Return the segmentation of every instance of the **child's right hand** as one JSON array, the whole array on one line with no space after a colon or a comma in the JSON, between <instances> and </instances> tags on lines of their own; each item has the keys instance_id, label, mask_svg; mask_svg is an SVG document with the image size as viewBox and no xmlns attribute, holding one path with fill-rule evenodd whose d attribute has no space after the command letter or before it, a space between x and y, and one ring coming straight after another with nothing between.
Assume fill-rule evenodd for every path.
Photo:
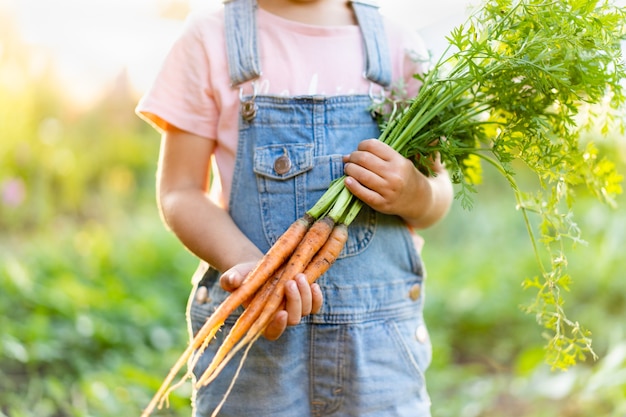
<instances>
[{"instance_id":1,"label":"child's right hand","mask_svg":"<svg viewBox=\"0 0 626 417\"><path fill-rule=\"evenodd\" d=\"M288 325L296 325L301 321L302 317L319 312L323 301L321 289L317 283L309 285L304 274L298 274L295 279L286 283L286 301L282 309L277 312L272 320L264 331L264 337L269 340L275 340L280 337ZM220 278L220 285L225 290L231 292L238 288L252 269L256 266L256 262L249 262L236 265L222 274Z\"/></svg>"}]
</instances>

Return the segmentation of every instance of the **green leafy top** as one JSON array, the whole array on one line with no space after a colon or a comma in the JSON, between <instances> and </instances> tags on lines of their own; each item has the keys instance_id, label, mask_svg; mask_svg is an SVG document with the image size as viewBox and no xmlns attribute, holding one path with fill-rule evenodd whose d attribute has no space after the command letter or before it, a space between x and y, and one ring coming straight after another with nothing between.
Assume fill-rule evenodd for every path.
<instances>
[{"instance_id":1,"label":"green leafy top","mask_svg":"<svg viewBox=\"0 0 626 417\"><path fill-rule=\"evenodd\" d=\"M626 38L626 9L595 0L489 0L467 23L455 29L449 36L449 48L426 74L415 76L423 82L419 95L408 102L393 104L402 109L386 114L380 139L406 156L423 162L434 152L439 152L455 182L461 185L458 196L465 207L471 207L475 186L480 180L480 159L494 166L509 180L527 225L542 277L527 280L524 285L538 289L536 301L527 308L551 334L548 338L548 361L553 367L566 368L589 353L594 356L588 332L565 316L560 288L567 289L569 281L563 247L564 238L581 240L571 212L575 188L584 184L603 202L614 204L614 197L621 192L621 178L612 162L600 156L592 141L582 143L580 134L601 123L602 134L615 126L624 133L626 97L624 93L626 74L620 43ZM535 193L523 193L516 184L515 173L521 168L519 162L537 176L539 187ZM550 268L545 267L528 216L529 212L538 213L540 220L539 230L550 262Z\"/></svg>"},{"instance_id":2,"label":"green leafy top","mask_svg":"<svg viewBox=\"0 0 626 417\"><path fill-rule=\"evenodd\" d=\"M437 151L460 190L457 196L464 207L471 207L477 183L481 180L481 161L491 164L507 179L517 200L517 207L523 215L540 271L540 276L525 280L524 286L538 289L534 302L526 308L547 331L547 360L554 368L566 368L589 354L595 357L588 331L565 315L561 290L568 289L570 278L566 272L565 240L582 241L572 213L576 187L585 186L603 202L614 205L614 197L621 192L622 177L617 173L613 162L600 156L592 139L583 144L580 134L601 123L601 135L616 127L624 133L626 98L624 91L626 74L620 43L626 38L626 9L617 7L605 0L487 0L477 12L448 36L449 48L427 73L414 75L422 82L419 94L410 100L388 100L372 109L381 119L382 132L379 139L414 161L421 170L433 173L425 162ZM343 176L331 184L328 190L307 213L315 218L328 215L336 222L350 225L364 204L344 187ZM534 193L523 192L516 183L515 175L522 168L536 175L538 187ZM539 240L529 218L531 212L539 217ZM543 243L544 252L539 250L539 243Z\"/></svg>"}]
</instances>

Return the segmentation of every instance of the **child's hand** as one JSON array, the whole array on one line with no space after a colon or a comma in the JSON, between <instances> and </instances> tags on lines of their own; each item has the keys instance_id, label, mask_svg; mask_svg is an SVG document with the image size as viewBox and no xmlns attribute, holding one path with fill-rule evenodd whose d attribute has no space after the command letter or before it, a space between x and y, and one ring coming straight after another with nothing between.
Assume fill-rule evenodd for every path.
<instances>
[{"instance_id":1,"label":"child's hand","mask_svg":"<svg viewBox=\"0 0 626 417\"><path fill-rule=\"evenodd\" d=\"M428 177L421 173L409 159L405 158L388 145L376 139L368 139L359 143L357 150L344 157L345 166L344 171L347 176L345 182L348 189L358 198L375 210L387 214L398 215L411 225L417 227L426 227L442 217L449 206L452 194L452 190L447 173L439 160L434 160L433 169L438 175L434 177Z\"/></svg>"},{"instance_id":2,"label":"child's hand","mask_svg":"<svg viewBox=\"0 0 626 417\"><path fill-rule=\"evenodd\" d=\"M320 310L323 300L321 289L317 283L309 285L304 274L298 274L295 279L286 283L285 294L286 301L282 309L278 311L264 332L264 337L270 340L275 340L280 337L288 325L295 325L299 323L304 316L317 313ZM224 290L231 292L240 286L247 275L255 266L257 262L251 262L236 265L224 273L220 278L220 284Z\"/></svg>"},{"instance_id":3,"label":"child's hand","mask_svg":"<svg viewBox=\"0 0 626 417\"><path fill-rule=\"evenodd\" d=\"M416 195L422 180L412 162L402 156L391 147L376 139L368 139L359 143L357 150L344 157L345 167L344 173L348 176L345 183L352 193L375 210L388 214L400 214L406 206L414 203Z\"/></svg>"}]
</instances>

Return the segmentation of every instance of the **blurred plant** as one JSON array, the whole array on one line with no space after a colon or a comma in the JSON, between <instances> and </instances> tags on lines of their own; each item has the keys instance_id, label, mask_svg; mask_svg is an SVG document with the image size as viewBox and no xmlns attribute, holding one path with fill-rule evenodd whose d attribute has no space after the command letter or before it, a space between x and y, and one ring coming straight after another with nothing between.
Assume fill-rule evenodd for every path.
<instances>
[{"instance_id":1,"label":"blurred plant","mask_svg":"<svg viewBox=\"0 0 626 417\"><path fill-rule=\"evenodd\" d=\"M0 240L0 285L2 289L0 315L0 410L11 417L22 415L53 416L138 415L158 381L150 370L165 367L164 357L174 357L174 347L185 341L184 310L189 276L195 265L193 258L180 250L175 241L162 227L155 212L138 209L128 216L103 223L92 221L81 224L70 222L43 229L26 241L17 238L11 242ZM175 401L172 416L187 401Z\"/></svg>"},{"instance_id":2,"label":"blurred plant","mask_svg":"<svg viewBox=\"0 0 626 417\"><path fill-rule=\"evenodd\" d=\"M2 52L0 56L0 189L0 228L15 231L33 230L47 224L60 216L76 216L86 218L103 215L105 210L126 210L140 192L150 194L154 176L156 139L136 140L147 135L150 129L134 117L133 109L137 99L131 94L124 72L111 86L109 94L91 108L78 110L64 97L63 86L58 83L50 63L30 54L28 48L20 44L19 37L6 35L2 40Z\"/></svg>"},{"instance_id":3,"label":"blurred plant","mask_svg":"<svg viewBox=\"0 0 626 417\"><path fill-rule=\"evenodd\" d=\"M185 342L184 307L195 262L163 229L154 204L154 173L158 150L158 138L132 113L136 100L126 89L111 89L111 93L89 109L76 109L65 97L50 66L35 59L0 14L0 246L0 416L76 417L93 416L137 415L159 381L143 370L163 367L164 358L172 356L171 347ZM174 402L170 416L187 403L187 399Z\"/></svg>"},{"instance_id":4,"label":"blurred plant","mask_svg":"<svg viewBox=\"0 0 626 417\"><path fill-rule=\"evenodd\" d=\"M491 178L480 186L483 197L469 213L455 206L445 222L421 233L427 242L424 249L428 272L426 316L433 342L433 363L427 374L433 405L433 415L440 417L586 417L593 416L622 417L626 408L626 384L621 378L626 364L617 359L625 339L626 290L621 279L626 265L626 259L622 254L626 241L626 216L623 210L614 210L590 197L582 186L579 190L579 226L590 244L578 246L571 251L569 270L576 279L566 306L572 314L583 317L594 335L594 345L600 360L578 365L565 372L552 373L543 363L545 354L540 336L534 330L533 319L517 313L513 305L526 305L533 295L519 289L520 282L510 278L532 273L535 267L533 256L527 249L527 236L521 219L507 208L515 198L502 192L508 187ZM616 135L602 151L611 152L624 145L624 138ZM618 170L626 173L626 159L620 158ZM621 195L617 201L620 206L626 205L626 196ZM458 236L471 236L471 246ZM485 175L492 176L491 169L485 169Z\"/></svg>"}]
</instances>

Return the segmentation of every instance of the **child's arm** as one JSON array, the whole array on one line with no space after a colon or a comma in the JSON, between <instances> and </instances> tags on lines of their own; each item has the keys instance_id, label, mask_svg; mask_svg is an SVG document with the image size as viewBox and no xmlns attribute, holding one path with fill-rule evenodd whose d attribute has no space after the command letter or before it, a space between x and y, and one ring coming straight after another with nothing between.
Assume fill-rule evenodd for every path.
<instances>
[{"instance_id":1,"label":"child's arm","mask_svg":"<svg viewBox=\"0 0 626 417\"><path fill-rule=\"evenodd\" d=\"M245 235L236 225L226 210L212 202L207 196L210 160L216 142L169 126L163 134L157 176L157 197L161 216L167 225L190 251L219 270L225 272L219 281L224 289L231 291L239 286L244 278L263 254ZM278 337L288 324L297 324L302 316L318 310L321 305L321 293L317 285L310 286L303 279L289 284L287 288L286 311L279 312L265 334L267 338L273 339Z\"/></svg>"},{"instance_id":2,"label":"child's arm","mask_svg":"<svg viewBox=\"0 0 626 417\"><path fill-rule=\"evenodd\" d=\"M404 157L387 145L375 139L370 139L361 142L356 150L344 158L347 188L357 197L374 209L383 213L399 215L412 227L421 229L431 226L445 216L451 205L453 198L453 188L448 174L439 160L435 161L433 168L437 175L430 177L426 176L416 169L412 162Z\"/></svg>"},{"instance_id":3,"label":"child's arm","mask_svg":"<svg viewBox=\"0 0 626 417\"><path fill-rule=\"evenodd\" d=\"M257 261L263 254L239 229L225 210L212 202L208 197L208 186L210 159L215 147L215 141L169 127L162 138L157 177L157 198L161 215L167 225L190 251L219 270L225 271L238 264Z\"/></svg>"}]
</instances>

